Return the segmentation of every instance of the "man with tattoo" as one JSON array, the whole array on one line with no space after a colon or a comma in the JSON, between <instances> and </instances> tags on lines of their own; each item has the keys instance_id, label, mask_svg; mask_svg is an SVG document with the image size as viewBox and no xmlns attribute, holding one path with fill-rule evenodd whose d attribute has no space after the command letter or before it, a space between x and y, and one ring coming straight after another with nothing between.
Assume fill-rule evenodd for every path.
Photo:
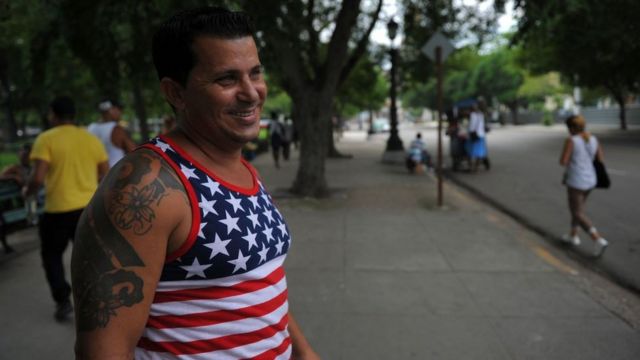
<instances>
[{"instance_id":1,"label":"man with tattoo","mask_svg":"<svg viewBox=\"0 0 640 360\"><path fill-rule=\"evenodd\" d=\"M72 275L76 314L76 353L78 359L318 359L289 311L283 262L291 244L289 229L252 166L241 158L242 146L258 136L260 115L267 91L251 25L245 13L207 7L180 12L162 24L153 40L153 58L163 94L176 113L177 128L151 141L123 158L110 172L81 217L72 259Z\"/></svg>"},{"instance_id":2,"label":"man with tattoo","mask_svg":"<svg viewBox=\"0 0 640 360\"><path fill-rule=\"evenodd\" d=\"M49 118L52 128L39 135L34 142L29 158L33 162L31 177L22 190L25 197L35 195L44 183L45 189L45 200L44 213L39 223L39 232L41 243L41 255L46 277L56 304L55 318L60 321L66 319L73 311L70 300L71 288L66 280L62 258L69 241L73 239L75 230L81 213L95 192L99 181L106 173L108 169L107 155L103 145L96 137L74 124L75 106L71 98L64 96L55 99L50 103Z\"/></svg>"}]
</instances>

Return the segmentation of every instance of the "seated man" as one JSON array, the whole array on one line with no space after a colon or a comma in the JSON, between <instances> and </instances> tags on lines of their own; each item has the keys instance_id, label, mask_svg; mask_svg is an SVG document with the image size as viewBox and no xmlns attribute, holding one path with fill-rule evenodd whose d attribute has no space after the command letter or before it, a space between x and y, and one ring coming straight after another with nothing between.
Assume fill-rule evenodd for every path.
<instances>
[{"instance_id":1,"label":"seated man","mask_svg":"<svg viewBox=\"0 0 640 360\"><path fill-rule=\"evenodd\" d=\"M29 159L29 155L31 151L31 144L25 144L20 147L18 154L19 163L9 166L4 169L0 173L0 180L13 180L21 187L25 184L30 173L31 167Z\"/></svg>"},{"instance_id":2,"label":"seated man","mask_svg":"<svg viewBox=\"0 0 640 360\"><path fill-rule=\"evenodd\" d=\"M31 144L25 144L20 147L18 154L19 162L15 164L5 167L0 173L0 181L5 182L5 181L14 182L21 188L27 181L31 168L29 160L29 156L31 149ZM14 251L12 247L8 245L6 237L6 225L3 217L0 214L0 241L6 254L10 253ZM12 201L7 201L7 204L0 204L0 212L3 212L15 206ZM29 222L35 222L35 218L30 217Z\"/></svg>"},{"instance_id":3,"label":"seated man","mask_svg":"<svg viewBox=\"0 0 640 360\"><path fill-rule=\"evenodd\" d=\"M409 171L415 173L420 173L424 172L426 166L431 167L430 158L428 153L426 149L426 145L422 138L421 133L417 133L416 138L412 141L410 145L407 153L406 164Z\"/></svg>"}]
</instances>

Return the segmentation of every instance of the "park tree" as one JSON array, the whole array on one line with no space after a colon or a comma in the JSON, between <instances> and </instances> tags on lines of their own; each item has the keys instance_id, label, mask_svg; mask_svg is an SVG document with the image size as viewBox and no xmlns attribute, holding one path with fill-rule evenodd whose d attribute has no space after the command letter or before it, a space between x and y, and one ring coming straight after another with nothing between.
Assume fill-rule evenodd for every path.
<instances>
[{"instance_id":1,"label":"park tree","mask_svg":"<svg viewBox=\"0 0 640 360\"><path fill-rule=\"evenodd\" d=\"M595 0L559 0L555 1L533 0L516 0L515 5L523 14L514 42L522 44L529 68L535 72L559 71L564 77L579 86L606 88L619 105L620 129L626 129L626 98L630 93L640 91L640 46L636 35L640 33L640 23L637 18L640 13L640 2L636 0L599 1Z\"/></svg>"},{"instance_id":2,"label":"park tree","mask_svg":"<svg viewBox=\"0 0 640 360\"><path fill-rule=\"evenodd\" d=\"M263 118L268 116L272 113L284 114L286 117L290 117L291 109L292 108L291 99L287 93L274 81L270 78L269 74L265 74L265 80L267 84L268 88L268 96L263 106Z\"/></svg>"},{"instance_id":3,"label":"park tree","mask_svg":"<svg viewBox=\"0 0 640 360\"><path fill-rule=\"evenodd\" d=\"M328 137L321 135L329 132L334 96L367 49L369 36L378 18L382 5L382 0L376 1L371 9L365 9L360 0L345 0L341 2L302 0L284 2L272 0L257 1L239 1L241 6L253 16L258 30L257 38L263 60L267 66L267 72L280 83L292 99L292 114L301 142L299 167L291 191L297 195L321 197L329 195L329 190L325 175L325 161L328 149Z\"/></svg>"},{"instance_id":4,"label":"park tree","mask_svg":"<svg viewBox=\"0 0 640 360\"><path fill-rule=\"evenodd\" d=\"M84 62L90 69L101 97L120 98L124 89L130 89L134 110L139 122L140 133L144 140L150 136L147 120L147 108L146 99L153 99L156 91L152 91L155 80L150 52L152 34L164 17L164 12L170 11L169 5L161 6L163 2L140 2L96 0L89 3L72 0L61 0L61 8L64 36L74 54Z\"/></svg>"},{"instance_id":5,"label":"park tree","mask_svg":"<svg viewBox=\"0 0 640 360\"><path fill-rule=\"evenodd\" d=\"M452 53L446 62L446 75L443 85L443 104L444 108L449 108L459 101L477 96L471 83L472 76L471 75L483 58L478 52L477 46L473 45L468 45ZM426 81L414 81L403 93L403 104L411 108L428 108L435 109L437 106L437 85L435 77L431 77Z\"/></svg>"},{"instance_id":6,"label":"park tree","mask_svg":"<svg viewBox=\"0 0 640 360\"><path fill-rule=\"evenodd\" d=\"M538 109L542 109L547 97L550 96L557 97L563 93L567 93L569 90L562 84L560 74L556 72L551 72L540 75L532 75L525 72L523 82L517 92L517 96L528 106Z\"/></svg>"},{"instance_id":7,"label":"park tree","mask_svg":"<svg viewBox=\"0 0 640 360\"><path fill-rule=\"evenodd\" d=\"M374 112L382 108L389 92L389 84L379 65L374 62L370 57L363 57L358 63L336 95L334 105L336 116L342 118L353 116L363 111L369 112L369 126L371 126ZM329 146L329 157L338 156L335 146Z\"/></svg>"},{"instance_id":8,"label":"park tree","mask_svg":"<svg viewBox=\"0 0 640 360\"><path fill-rule=\"evenodd\" d=\"M176 1L159 0L152 2L100 1L87 2L68 0L39 1L35 0L8 1L0 21L0 61L3 78L2 87L11 87L11 92L1 92L6 108L19 113L18 118L30 117L35 112L36 118L45 119L47 105L53 95L69 94L76 100L79 122L84 123L95 114L95 105L100 98L106 96L119 98L122 92L130 93L143 135L147 136L145 104L151 103L156 107L163 102L157 93L150 56L150 39L153 28L163 18L162 9L167 12L183 4ZM9 124L15 123L14 116L6 115ZM48 124L44 120L42 126L46 128Z\"/></svg>"},{"instance_id":9,"label":"park tree","mask_svg":"<svg viewBox=\"0 0 640 360\"><path fill-rule=\"evenodd\" d=\"M517 118L519 103L518 91L524 80L524 75L522 70L516 64L513 51L506 47L502 47L490 54L483 57L479 64L473 70L470 80L472 91L476 96L482 97L488 101L495 99L500 103L507 105L511 112L514 124L519 123ZM498 104L491 104L495 106Z\"/></svg>"},{"instance_id":10,"label":"park tree","mask_svg":"<svg viewBox=\"0 0 640 360\"><path fill-rule=\"evenodd\" d=\"M436 31L440 31L452 41L466 43L465 48L477 50L496 36L497 30L496 26L499 15L504 11L505 0L480 0L473 4L460 1L456 2L448 0L402 0L400 3L403 10L404 33L405 37L401 51L401 60L403 71L403 82L405 89L428 81L435 73L434 64L420 50ZM490 4L483 11L480 6L484 4ZM449 71L449 58L444 66Z\"/></svg>"},{"instance_id":11,"label":"park tree","mask_svg":"<svg viewBox=\"0 0 640 360\"><path fill-rule=\"evenodd\" d=\"M16 138L18 127L17 112L35 108L42 107L42 103L46 103L44 87L47 63L38 59L47 59L49 55L50 44L54 42L57 36L55 17L55 9L51 4L34 1L2 2L0 14L0 99L4 112L4 126L8 141L12 143Z\"/></svg>"},{"instance_id":12,"label":"park tree","mask_svg":"<svg viewBox=\"0 0 640 360\"><path fill-rule=\"evenodd\" d=\"M49 127L46 119L47 105L54 95L71 94L76 100L79 120L84 119L86 114L94 112L94 107L86 105L95 97L95 84L88 69L70 50L62 36L59 1L22 0L9 2L3 10L0 21L0 49L3 66L2 86L6 91L0 91L0 97L5 109L4 124L13 130L7 131L9 141L15 140L16 129L22 129L27 125L38 125L42 128Z\"/></svg>"}]
</instances>

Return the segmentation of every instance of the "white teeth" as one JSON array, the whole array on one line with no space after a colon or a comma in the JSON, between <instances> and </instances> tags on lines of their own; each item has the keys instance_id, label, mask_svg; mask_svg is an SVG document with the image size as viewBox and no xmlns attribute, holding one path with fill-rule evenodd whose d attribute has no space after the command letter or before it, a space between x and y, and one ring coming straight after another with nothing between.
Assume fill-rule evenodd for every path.
<instances>
[{"instance_id":1,"label":"white teeth","mask_svg":"<svg viewBox=\"0 0 640 360\"><path fill-rule=\"evenodd\" d=\"M252 115L255 112L251 111L246 111L248 112L232 112L232 115L244 117Z\"/></svg>"}]
</instances>

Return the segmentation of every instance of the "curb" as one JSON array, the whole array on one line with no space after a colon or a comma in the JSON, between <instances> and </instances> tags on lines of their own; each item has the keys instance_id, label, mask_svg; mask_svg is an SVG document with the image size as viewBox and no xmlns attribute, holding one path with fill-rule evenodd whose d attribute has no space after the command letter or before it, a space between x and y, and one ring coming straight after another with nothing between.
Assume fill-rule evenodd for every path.
<instances>
[{"instance_id":1,"label":"curb","mask_svg":"<svg viewBox=\"0 0 640 360\"><path fill-rule=\"evenodd\" d=\"M464 189L478 199L513 219L521 225L537 234L546 240L549 244L562 251L571 259L586 267L627 290L635 295L640 296L640 290L623 278L615 274L608 271L595 263L593 258L590 258L576 251L571 251L565 247L560 246L560 241L558 236L548 231L544 228L534 223L526 217L512 210L508 207L486 195L479 190L464 182L458 179L446 169L443 173L443 177L459 187Z\"/></svg>"}]
</instances>

